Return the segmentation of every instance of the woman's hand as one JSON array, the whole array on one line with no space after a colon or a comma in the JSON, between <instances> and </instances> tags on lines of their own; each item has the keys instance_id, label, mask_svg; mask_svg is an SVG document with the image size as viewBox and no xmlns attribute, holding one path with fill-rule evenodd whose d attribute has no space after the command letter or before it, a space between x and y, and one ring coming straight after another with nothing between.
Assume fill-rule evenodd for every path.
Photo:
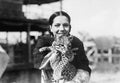
<instances>
[{"instance_id":1,"label":"woman's hand","mask_svg":"<svg viewBox=\"0 0 120 83\"><path fill-rule=\"evenodd\" d=\"M76 76L70 81L66 81L65 83L89 83L90 76L88 72L81 69L78 69Z\"/></svg>"},{"instance_id":2,"label":"woman's hand","mask_svg":"<svg viewBox=\"0 0 120 83\"><path fill-rule=\"evenodd\" d=\"M53 49L50 47L43 47L39 49L39 52L50 51Z\"/></svg>"}]
</instances>

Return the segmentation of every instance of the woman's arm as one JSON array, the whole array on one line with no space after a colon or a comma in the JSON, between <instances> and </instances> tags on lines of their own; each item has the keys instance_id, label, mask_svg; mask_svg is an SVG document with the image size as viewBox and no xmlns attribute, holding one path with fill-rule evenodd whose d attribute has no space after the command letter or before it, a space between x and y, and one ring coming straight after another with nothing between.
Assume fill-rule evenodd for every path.
<instances>
[{"instance_id":1,"label":"woman's arm","mask_svg":"<svg viewBox=\"0 0 120 83\"><path fill-rule=\"evenodd\" d=\"M44 42L43 44L44 41L40 36L37 41L36 45L33 51L34 63L34 67L38 69L39 68L43 58L43 53L42 55L39 51L40 48L44 46Z\"/></svg>"},{"instance_id":2,"label":"woman's arm","mask_svg":"<svg viewBox=\"0 0 120 83\"><path fill-rule=\"evenodd\" d=\"M51 44L53 40L53 38L51 38L51 37L47 35L48 36L40 36L37 41L36 45L33 51L34 61L34 67L38 69L40 66L43 59L46 54L48 54L49 50L45 50L44 52L40 52L40 48L47 47L51 46Z\"/></svg>"},{"instance_id":3,"label":"woman's arm","mask_svg":"<svg viewBox=\"0 0 120 83\"><path fill-rule=\"evenodd\" d=\"M73 79L71 83L88 83L90 77L91 71L90 67L89 66L89 62L85 53L84 47L82 42L77 38L75 38L77 37L73 38L72 47L75 48L77 47L78 49L76 52L76 56L75 54L74 59L72 63L77 69L77 73L75 77Z\"/></svg>"},{"instance_id":4,"label":"woman's arm","mask_svg":"<svg viewBox=\"0 0 120 83\"><path fill-rule=\"evenodd\" d=\"M76 56L75 54L74 59L72 63L77 69L82 69L88 72L90 73L88 74L91 74L91 70L89 66L89 62L87 56L86 56L83 44L78 38L74 37L73 40L72 44L72 48L78 48L77 52L76 50Z\"/></svg>"}]
</instances>

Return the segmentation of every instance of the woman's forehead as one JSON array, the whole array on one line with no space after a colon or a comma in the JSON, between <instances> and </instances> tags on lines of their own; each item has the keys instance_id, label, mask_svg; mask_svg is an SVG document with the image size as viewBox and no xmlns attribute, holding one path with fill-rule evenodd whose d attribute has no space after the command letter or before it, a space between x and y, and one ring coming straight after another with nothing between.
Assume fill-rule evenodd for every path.
<instances>
[{"instance_id":1,"label":"woman's forehead","mask_svg":"<svg viewBox=\"0 0 120 83\"><path fill-rule=\"evenodd\" d=\"M58 16L56 17L55 17L53 21L54 23L65 22L69 23L69 21L67 17L65 16Z\"/></svg>"}]
</instances>

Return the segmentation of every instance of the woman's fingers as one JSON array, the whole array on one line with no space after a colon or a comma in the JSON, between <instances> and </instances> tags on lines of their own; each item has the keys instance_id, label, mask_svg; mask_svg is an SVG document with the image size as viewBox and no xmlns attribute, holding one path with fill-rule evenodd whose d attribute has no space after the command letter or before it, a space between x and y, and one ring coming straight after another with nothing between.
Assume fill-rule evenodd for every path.
<instances>
[{"instance_id":1,"label":"woman's fingers","mask_svg":"<svg viewBox=\"0 0 120 83\"><path fill-rule=\"evenodd\" d=\"M51 48L49 47L43 47L39 49L39 52L47 51L51 51Z\"/></svg>"}]
</instances>

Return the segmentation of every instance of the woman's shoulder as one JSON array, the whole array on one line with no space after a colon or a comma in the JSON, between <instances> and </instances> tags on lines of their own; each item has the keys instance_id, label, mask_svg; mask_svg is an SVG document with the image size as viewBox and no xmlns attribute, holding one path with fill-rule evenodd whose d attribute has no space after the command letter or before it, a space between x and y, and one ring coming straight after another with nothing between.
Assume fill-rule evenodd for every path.
<instances>
[{"instance_id":1,"label":"woman's shoulder","mask_svg":"<svg viewBox=\"0 0 120 83\"><path fill-rule=\"evenodd\" d=\"M42 42L40 43L47 45L51 45L52 41L53 43L54 38L52 36L48 35L43 35L45 36L39 36L38 38L38 42Z\"/></svg>"},{"instance_id":2,"label":"woman's shoulder","mask_svg":"<svg viewBox=\"0 0 120 83\"><path fill-rule=\"evenodd\" d=\"M50 35L41 35L43 36L38 36L38 39L52 39L54 38Z\"/></svg>"},{"instance_id":3,"label":"woman's shoulder","mask_svg":"<svg viewBox=\"0 0 120 83\"><path fill-rule=\"evenodd\" d=\"M83 44L83 42L77 37L72 35L73 39L73 41L72 42L76 44Z\"/></svg>"}]
</instances>

